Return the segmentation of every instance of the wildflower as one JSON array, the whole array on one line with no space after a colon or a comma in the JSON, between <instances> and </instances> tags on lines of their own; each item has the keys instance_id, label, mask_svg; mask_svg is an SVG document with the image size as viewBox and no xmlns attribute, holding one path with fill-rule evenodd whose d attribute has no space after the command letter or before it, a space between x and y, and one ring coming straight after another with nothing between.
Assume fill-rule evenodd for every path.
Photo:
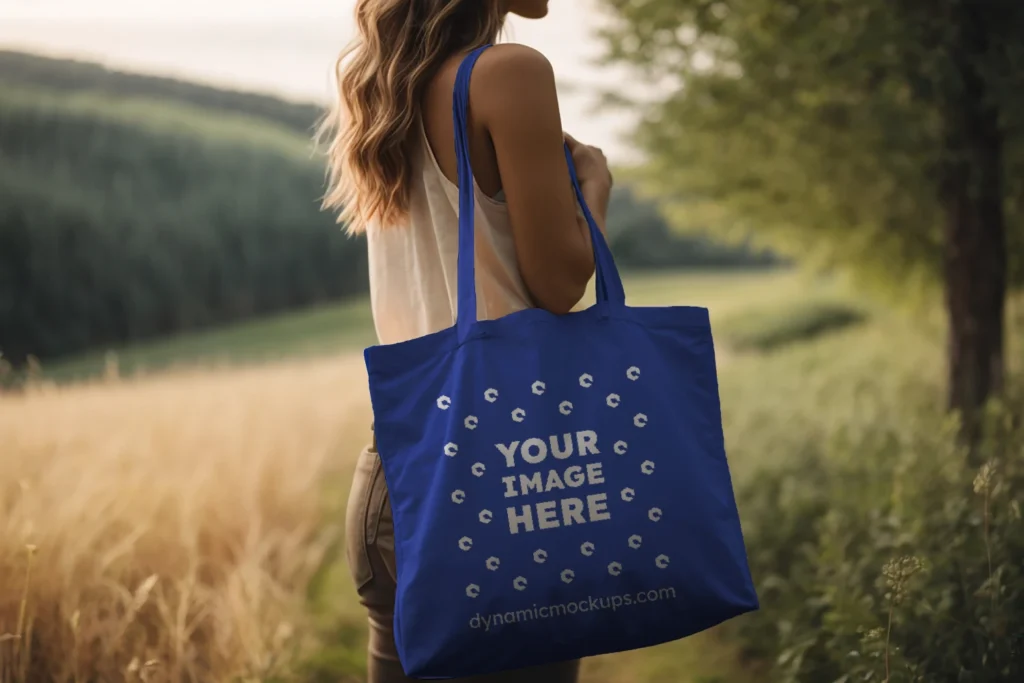
<instances>
[{"instance_id":1,"label":"wildflower","mask_svg":"<svg viewBox=\"0 0 1024 683\"><path fill-rule=\"evenodd\" d=\"M900 604L906 595L906 583L910 577L922 570L923 565L920 559L914 556L905 556L887 562L883 567L882 572L886 580L886 584L889 589L888 595L894 604Z\"/></svg>"},{"instance_id":2,"label":"wildflower","mask_svg":"<svg viewBox=\"0 0 1024 683\"><path fill-rule=\"evenodd\" d=\"M976 494L985 494L991 491L992 484L995 476L996 465L992 460L984 464L980 469L973 482L973 489Z\"/></svg>"},{"instance_id":3,"label":"wildflower","mask_svg":"<svg viewBox=\"0 0 1024 683\"><path fill-rule=\"evenodd\" d=\"M863 642L872 642L881 640L885 634L885 629L880 627L879 627L868 630L862 637Z\"/></svg>"}]
</instances>

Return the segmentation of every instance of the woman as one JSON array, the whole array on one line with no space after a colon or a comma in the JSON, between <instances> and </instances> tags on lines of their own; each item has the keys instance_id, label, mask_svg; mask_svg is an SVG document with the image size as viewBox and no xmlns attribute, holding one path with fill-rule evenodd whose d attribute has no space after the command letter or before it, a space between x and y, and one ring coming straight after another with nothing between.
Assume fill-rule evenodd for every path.
<instances>
[{"instance_id":1,"label":"woman","mask_svg":"<svg viewBox=\"0 0 1024 683\"><path fill-rule=\"evenodd\" d=\"M324 126L330 134L330 188L325 205L339 210L351 233L366 233L368 243L372 312L380 343L392 344L452 327L456 313L456 270L458 243L458 178L452 107L453 86L460 62L471 50L495 42L509 13L536 20L548 14L547 0L358 0L356 12L360 36L338 62L339 105ZM595 268L588 227L578 210L562 145L569 143L585 200L602 231L613 181L602 151L563 135L552 67L536 50L508 43L484 51L473 72L469 97L468 138L476 188L476 269L479 319L494 319L528 307L540 307L557 314L568 313L581 298ZM376 683L408 682L397 657L392 628L396 583L393 524L383 473L375 445L361 454L347 511L348 558L362 604L369 610L369 682ZM479 681L571 682L577 679L578 661L482 677Z\"/></svg>"}]
</instances>

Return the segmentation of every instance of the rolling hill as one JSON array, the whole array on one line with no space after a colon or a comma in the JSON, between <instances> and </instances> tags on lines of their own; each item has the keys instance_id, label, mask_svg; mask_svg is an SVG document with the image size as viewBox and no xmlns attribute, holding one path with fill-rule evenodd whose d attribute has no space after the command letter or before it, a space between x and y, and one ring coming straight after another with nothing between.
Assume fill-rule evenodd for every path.
<instances>
[{"instance_id":1,"label":"rolling hill","mask_svg":"<svg viewBox=\"0 0 1024 683\"><path fill-rule=\"evenodd\" d=\"M367 290L364 245L345 236L319 202L324 190L324 163L314 152L310 133L322 112L319 106L166 78L121 72L89 63L0 50L0 272L0 352L17 365L32 355L45 359L210 327L354 296ZM614 195L610 215L610 241L621 266L633 269L767 265L773 257L672 233L656 208L620 187Z\"/></svg>"}]
</instances>

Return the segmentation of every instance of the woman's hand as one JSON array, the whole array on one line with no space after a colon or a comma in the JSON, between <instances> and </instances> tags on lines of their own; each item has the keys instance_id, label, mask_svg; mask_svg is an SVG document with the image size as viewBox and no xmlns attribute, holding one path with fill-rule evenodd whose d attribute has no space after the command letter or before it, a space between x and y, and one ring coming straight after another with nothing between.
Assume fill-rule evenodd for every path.
<instances>
[{"instance_id":1,"label":"woman's hand","mask_svg":"<svg viewBox=\"0 0 1024 683\"><path fill-rule=\"evenodd\" d=\"M571 153L584 199L602 233L607 235L606 222L611 190L614 180L604 153L600 148L579 142L566 132L564 136Z\"/></svg>"},{"instance_id":2,"label":"woman's hand","mask_svg":"<svg viewBox=\"0 0 1024 683\"><path fill-rule=\"evenodd\" d=\"M594 184L602 185L610 190L614 182L606 157L600 148L580 142L566 132L564 136L572 155L581 187L585 184L589 185Z\"/></svg>"}]
</instances>

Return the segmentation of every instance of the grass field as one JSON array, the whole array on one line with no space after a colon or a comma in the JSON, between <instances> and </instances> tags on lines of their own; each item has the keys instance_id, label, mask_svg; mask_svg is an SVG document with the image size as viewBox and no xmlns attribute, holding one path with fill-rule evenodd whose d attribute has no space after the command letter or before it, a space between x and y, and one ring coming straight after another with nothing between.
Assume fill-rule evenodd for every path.
<instances>
[{"instance_id":1,"label":"grass field","mask_svg":"<svg viewBox=\"0 0 1024 683\"><path fill-rule=\"evenodd\" d=\"M130 347L97 351L80 355L45 366L44 373L47 378L60 382L90 378L104 373L109 363L115 362L120 374L131 375L146 374L181 367L193 369L199 366L209 369L224 366L328 355L362 348L376 342L368 302L361 298L352 302L314 308L193 334L163 339Z\"/></svg>"},{"instance_id":2,"label":"grass field","mask_svg":"<svg viewBox=\"0 0 1024 683\"><path fill-rule=\"evenodd\" d=\"M164 339L128 347L95 351L45 365L44 373L47 378L60 382L102 375L107 364L114 360L121 375L143 374L175 367L211 367L299 357L321 356L362 348L376 342L368 302L363 298L346 303L319 307L253 321L229 327ZM709 307L717 333L720 329L740 335L749 333L751 311L761 311L760 324L770 325L774 307L789 307L796 301L810 303L839 300L848 305L849 300L834 283L809 281L796 274L737 271L733 273L716 272L681 276L673 274L637 274L627 277L628 302L633 305L691 305ZM589 291L580 306L592 301L593 294Z\"/></svg>"},{"instance_id":3,"label":"grass field","mask_svg":"<svg viewBox=\"0 0 1024 683\"><path fill-rule=\"evenodd\" d=\"M306 681L359 681L363 672L364 618L355 601L340 547L344 505L355 457L367 438L370 415L360 348L373 337L365 301L351 303L116 351L121 377L103 379L104 351L53 365L23 393L0 396L0 632L23 636L0 642L0 681L166 680L171 681L285 680L296 661ZM739 486L833 421L886 409L887 388L908 378L935 375L942 356L934 333L853 300L838 285L809 281L793 273L632 276L626 285L632 305L701 304L710 307L722 358L721 388L731 466ZM741 683L763 680L717 632L654 648L587 661L583 679L591 683ZM48 381L88 377L95 380L68 386ZM819 309L831 323L807 322ZM834 316L836 310L857 311L856 316Z\"/></svg>"}]
</instances>

